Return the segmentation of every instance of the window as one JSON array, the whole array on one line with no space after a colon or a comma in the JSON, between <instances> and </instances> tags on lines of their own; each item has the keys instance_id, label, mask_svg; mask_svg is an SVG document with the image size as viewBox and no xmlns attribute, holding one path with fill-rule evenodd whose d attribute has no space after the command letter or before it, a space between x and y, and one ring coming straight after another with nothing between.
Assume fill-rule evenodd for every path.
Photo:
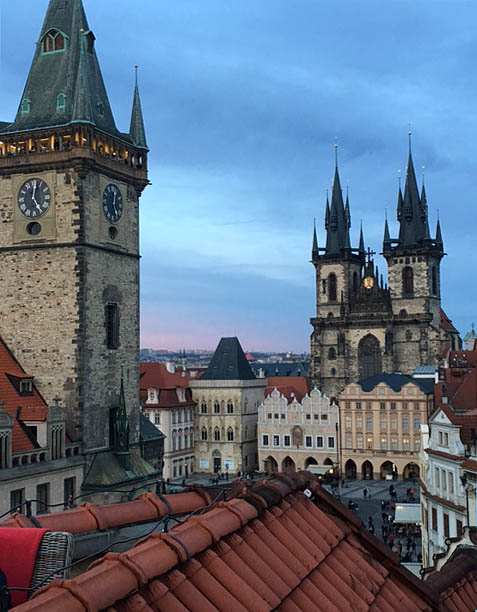
<instances>
[{"instance_id":1,"label":"window","mask_svg":"<svg viewBox=\"0 0 477 612\"><path fill-rule=\"evenodd\" d=\"M412 339L412 331L408 329L405 334L406 341L411 341Z\"/></svg>"},{"instance_id":2,"label":"window","mask_svg":"<svg viewBox=\"0 0 477 612\"><path fill-rule=\"evenodd\" d=\"M405 418L402 418L402 430L404 431L408 431L409 429L409 420L407 417L403 417Z\"/></svg>"},{"instance_id":3,"label":"window","mask_svg":"<svg viewBox=\"0 0 477 612\"><path fill-rule=\"evenodd\" d=\"M449 444L449 438L448 433L444 433L444 446L446 446L446 448Z\"/></svg>"},{"instance_id":4,"label":"window","mask_svg":"<svg viewBox=\"0 0 477 612\"><path fill-rule=\"evenodd\" d=\"M275 447L279 447L280 445L280 436L278 435L273 435L273 446Z\"/></svg>"},{"instance_id":5,"label":"window","mask_svg":"<svg viewBox=\"0 0 477 612\"><path fill-rule=\"evenodd\" d=\"M396 431L397 429L397 418L394 416L392 416L390 420L390 427L392 431Z\"/></svg>"},{"instance_id":6,"label":"window","mask_svg":"<svg viewBox=\"0 0 477 612\"><path fill-rule=\"evenodd\" d=\"M36 492L37 507L36 514L43 514L49 511L48 507L49 501L49 483L44 483L36 486Z\"/></svg>"},{"instance_id":7,"label":"window","mask_svg":"<svg viewBox=\"0 0 477 612\"><path fill-rule=\"evenodd\" d=\"M350 401L346 401L345 404L345 409L350 410L351 408L351 403Z\"/></svg>"},{"instance_id":8,"label":"window","mask_svg":"<svg viewBox=\"0 0 477 612\"><path fill-rule=\"evenodd\" d=\"M335 376L336 374L336 368L331 368L330 374L332 375L330 376Z\"/></svg>"},{"instance_id":9,"label":"window","mask_svg":"<svg viewBox=\"0 0 477 612\"><path fill-rule=\"evenodd\" d=\"M373 429L373 418L371 417L366 417L366 430L368 430L368 431Z\"/></svg>"},{"instance_id":10,"label":"window","mask_svg":"<svg viewBox=\"0 0 477 612\"><path fill-rule=\"evenodd\" d=\"M23 99L21 104L20 111L21 114L26 114L30 113L31 107L31 101L28 99Z\"/></svg>"},{"instance_id":11,"label":"window","mask_svg":"<svg viewBox=\"0 0 477 612\"><path fill-rule=\"evenodd\" d=\"M363 437L359 435L358 435L356 439L356 445L357 449L363 449Z\"/></svg>"},{"instance_id":12,"label":"window","mask_svg":"<svg viewBox=\"0 0 477 612\"><path fill-rule=\"evenodd\" d=\"M336 358L336 351L334 347L331 347L328 352L328 359L331 360L335 360Z\"/></svg>"},{"instance_id":13,"label":"window","mask_svg":"<svg viewBox=\"0 0 477 612\"><path fill-rule=\"evenodd\" d=\"M461 538L463 534L463 525L462 521L456 519L456 536L459 538Z\"/></svg>"},{"instance_id":14,"label":"window","mask_svg":"<svg viewBox=\"0 0 477 612\"><path fill-rule=\"evenodd\" d=\"M345 437L345 447L349 449L352 448L352 436L349 434L348 433Z\"/></svg>"},{"instance_id":15,"label":"window","mask_svg":"<svg viewBox=\"0 0 477 612\"><path fill-rule=\"evenodd\" d=\"M335 446L335 440L334 436L328 436L328 448L334 448Z\"/></svg>"},{"instance_id":16,"label":"window","mask_svg":"<svg viewBox=\"0 0 477 612\"><path fill-rule=\"evenodd\" d=\"M306 420L311 420L311 416L310 414L306 414Z\"/></svg>"},{"instance_id":17,"label":"window","mask_svg":"<svg viewBox=\"0 0 477 612\"><path fill-rule=\"evenodd\" d=\"M337 300L337 284L336 275L332 272L328 277L328 300L332 302L336 302Z\"/></svg>"},{"instance_id":18,"label":"window","mask_svg":"<svg viewBox=\"0 0 477 612\"><path fill-rule=\"evenodd\" d=\"M290 447L291 443L291 440L290 435L284 435L283 442L285 447Z\"/></svg>"},{"instance_id":19,"label":"window","mask_svg":"<svg viewBox=\"0 0 477 612\"><path fill-rule=\"evenodd\" d=\"M437 512L436 508L432 508L431 512L432 526L432 530L437 531L438 522L437 519Z\"/></svg>"},{"instance_id":20,"label":"window","mask_svg":"<svg viewBox=\"0 0 477 612\"><path fill-rule=\"evenodd\" d=\"M447 539L449 536L449 516L447 513L443 513L443 521L444 531L444 535Z\"/></svg>"},{"instance_id":21,"label":"window","mask_svg":"<svg viewBox=\"0 0 477 612\"><path fill-rule=\"evenodd\" d=\"M267 447L269 446L269 435L267 434L262 434L262 446Z\"/></svg>"},{"instance_id":22,"label":"window","mask_svg":"<svg viewBox=\"0 0 477 612\"><path fill-rule=\"evenodd\" d=\"M366 447L368 449L373 449L374 444L373 443L373 437L371 436L367 436L367 440Z\"/></svg>"},{"instance_id":23,"label":"window","mask_svg":"<svg viewBox=\"0 0 477 612\"><path fill-rule=\"evenodd\" d=\"M435 470L435 487L438 488L440 487L440 473L439 468L436 467Z\"/></svg>"},{"instance_id":24,"label":"window","mask_svg":"<svg viewBox=\"0 0 477 612\"><path fill-rule=\"evenodd\" d=\"M19 384L19 394L22 396L29 396L33 394L32 385L32 381L30 380L21 380Z\"/></svg>"},{"instance_id":25,"label":"window","mask_svg":"<svg viewBox=\"0 0 477 612\"><path fill-rule=\"evenodd\" d=\"M64 479L64 504L65 508L71 505L75 496L76 486L76 478L74 477Z\"/></svg>"},{"instance_id":26,"label":"window","mask_svg":"<svg viewBox=\"0 0 477 612\"><path fill-rule=\"evenodd\" d=\"M454 493L454 476L452 472L448 472L448 485L449 493Z\"/></svg>"},{"instance_id":27,"label":"window","mask_svg":"<svg viewBox=\"0 0 477 612\"><path fill-rule=\"evenodd\" d=\"M43 39L42 44L42 53L49 53L61 51L65 49L67 39L61 33L56 30L52 29L47 33Z\"/></svg>"},{"instance_id":28,"label":"window","mask_svg":"<svg viewBox=\"0 0 477 612\"><path fill-rule=\"evenodd\" d=\"M442 470L441 477L442 490L445 491L447 491L447 486L446 471L444 470Z\"/></svg>"},{"instance_id":29,"label":"window","mask_svg":"<svg viewBox=\"0 0 477 612\"><path fill-rule=\"evenodd\" d=\"M316 444L317 448L323 448L324 445L323 438L322 436L317 436L316 439Z\"/></svg>"},{"instance_id":30,"label":"window","mask_svg":"<svg viewBox=\"0 0 477 612\"><path fill-rule=\"evenodd\" d=\"M390 407L391 410L396 410L396 404L395 402L391 402Z\"/></svg>"},{"instance_id":31,"label":"window","mask_svg":"<svg viewBox=\"0 0 477 612\"><path fill-rule=\"evenodd\" d=\"M410 449L410 442L409 437L403 437L402 441L402 445L403 451L409 451Z\"/></svg>"},{"instance_id":32,"label":"window","mask_svg":"<svg viewBox=\"0 0 477 612\"><path fill-rule=\"evenodd\" d=\"M105 110L104 105L102 102L98 102L97 107L98 115L99 113L100 117L104 117L104 114Z\"/></svg>"},{"instance_id":33,"label":"window","mask_svg":"<svg viewBox=\"0 0 477 612\"><path fill-rule=\"evenodd\" d=\"M362 409L362 405L361 402L356 402L356 410L360 410Z\"/></svg>"},{"instance_id":34,"label":"window","mask_svg":"<svg viewBox=\"0 0 477 612\"><path fill-rule=\"evenodd\" d=\"M387 420L386 416L382 415L380 419L380 427L382 431L385 431L387 428Z\"/></svg>"},{"instance_id":35,"label":"window","mask_svg":"<svg viewBox=\"0 0 477 612\"><path fill-rule=\"evenodd\" d=\"M420 440L419 438L415 438L414 441L414 450L415 452L419 452L420 450Z\"/></svg>"},{"instance_id":36,"label":"window","mask_svg":"<svg viewBox=\"0 0 477 612\"><path fill-rule=\"evenodd\" d=\"M218 401L214 402L214 412L215 414L219 414L220 412L220 405Z\"/></svg>"},{"instance_id":37,"label":"window","mask_svg":"<svg viewBox=\"0 0 477 612\"><path fill-rule=\"evenodd\" d=\"M414 406L413 404L414 410L420 410L420 403L418 402L414 402ZM411 391L413 392L413 390L408 390Z\"/></svg>"},{"instance_id":38,"label":"window","mask_svg":"<svg viewBox=\"0 0 477 612\"><path fill-rule=\"evenodd\" d=\"M407 410L408 408L408 402L403 402L402 405L403 410Z\"/></svg>"},{"instance_id":39,"label":"window","mask_svg":"<svg viewBox=\"0 0 477 612\"><path fill-rule=\"evenodd\" d=\"M420 419L418 418L414 418L413 423L413 425L414 431L418 431L420 428Z\"/></svg>"},{"instance_id":40,"label":"window","mask_svg":"<svg viewBox=\"0 0 477 612\"><path fill-rule=\"evenodd\" d=\"M62 111L65 110L66 106L66 95L62 93L59 93L57 97L57 103L56 107L58 111Z\"/></svg>"},{"instance_id":41,"label":"window","mask_svg":"<svg viewBox=\"0 0 477 612\"><path fill-rule=\"evenodd\" d=\"M148 420L150 420L150 413L148 411L144 411L144 413L143 413L145 418Z\"/></svg>"},{"instance_id":42,"label":"window","mask_svg":"<svg viewBox=\"0 0 477 612\"><path fill-rule=\"evenodd\" d=\"M366 402L366 410L372 410L372 403L370 402Z\"/></svg>"},{"instance_id":43,"label":"window","mask_svg":"<svg viewBox=\"0 0 477 612\"><path fill-rule=\"evenodd\" d=\"M362 430L363 422L363 420L361 415L357 415L356 418L356 427L358 430Z\"/></svg>"},{"instance_id":44,"label":"window","mask_svg":"<svg viewBox=\"0 0 477 612\"><path fill-rule=\"evenodd\" d=\"M229 414L233 414L234 410L233 403L230 401L228 401L227 404L227 413Z\"/></svg>"},{"instance_id":45,"label":"window","mask_svg":"<svg viewBox=\"0 0 477 612\"><path fill-rule=\"evenodd\" d=\"M119 348L119 306L115 303L110 303L105 306L105 316L106 338L106 345L108 349L115 350Z\"/></svg>"},{"instance_id":46,"label":"window","mask_svg":"<svg viewBox=\"0 0 477 612\"><path fill-rule=\"evenodd\" d=\"M345 416L345 428L348 429L352 429L352 420L351 416L347 415L349 416Z\"/></svg>"},{"instance_id":47,"label":"window","mask_svg":"<svg viewBox=\"0 0 477 612\"><path fill-rule=\"evenodd\" d=\"M380 449L383 450L387 450L387 438L385 437L381 437L380 442Z\"/></svg>"},{"instance_id":48,"label":"window","mask_svg":"<svg viewBox=\"0 0 477 612\"><path fill-rule=\"evenodd\" d=\"M232 428L228 428L227 433L227 440L229 441L233 441L234 439L234 433Z\"/></svg>"},{"instance_id":49,"label":"window","mask_svg":"<svg viewBox=\"0 0 477 612\"><path fill-rule=\"evenodd\" d=\"M90 31L86 36L86 42L87 52L91 54L93 54L94 50L94 46L95 38L94 34Z\"/></svg>"},{"instance_id":50,"label":"window","mask_svg":"<svg viewBox=\"0 0 477 612\"><path fill-rule=\"evenodd\" d=\"M220 430L217 428L215 428L214 433L214 440L216 441L220 441Z\"/></svg>"},{"instance_id":51,"label":"window","mask_svg":"<svg viewBox=\"0 0 477 612\"><path fill-rule=\"evenodd\" d=\"M328 419L328 415L326 414L322 414L321 416L321 420L322 422L326 422Z\"/></svg>"},{"instance_id":52,"label":"window","mask_svg":"<svg viewBox=\"0 0 477 612\"><path fill-rule=\"evenodd\" d=\"M313 446L312 436L306 436L305 439L305 446L308 448L312 448Z\"/></svg>"},{"instance_id":53,"label":"window","mask_svg":"<svg viewBox=\"0 0 477 612\"><path fill-rule=\"evenodd\" d=\"M207 412L207 404L204 400L201 404L201 412L202 414L206 414Z\"/></svg>"},{"instance_id":54,"label":"window","mask_svg":"<svg viewBox=\"0 0 477 612\"><path fill-rule=\"evenodd\" d=\"M25 501L25 490L23 487L22 489L12 490L10 493L10 505L11 513L17 512L22 513L24 512L24 507L23 505Z\"/></svg>"},{"instance_id":55,"label":"window","mask_svg":"<svg viewBox=\"0 0 477 612\"><path fill-rule=\"evenodd\" d=\"M402 274L403 286L403 294L408 296L412 296L414 292L413 277L413 270L410 266L406 266L403 270Z\"/></svg>"},{"instance_id":56,"label":"window","mask_svg":"<svg viewBox=\"0 0 477 612\"><path fill-rule=\"evenodd\" d=\"M380 402L380 410L385 410L386 408L386 403L384 402Z\"/></svg>"},{"instance_id":57,"label":"window","mask_svg":"<svg viewBox=\"0 0 477 612\"><path fill-rule=\"evenodd\" d=\"M395 437L391 437L390 443L391 445L391 450L393 451L397 451L398 444L397 442L397 438Z\"/></svg>"}]
</instances>

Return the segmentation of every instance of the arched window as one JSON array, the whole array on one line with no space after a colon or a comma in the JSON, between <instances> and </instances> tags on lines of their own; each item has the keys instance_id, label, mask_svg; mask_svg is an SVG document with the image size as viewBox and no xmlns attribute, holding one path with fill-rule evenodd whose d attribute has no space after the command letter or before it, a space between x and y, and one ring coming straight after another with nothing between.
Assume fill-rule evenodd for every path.
<instances>
[{"instance_id":1,"label":"arched window","mask_svg":"<svg viewBox=\"0 0 477 612\"><path fill-rule=\"evenodd\" d=\"M219 428L216 427L214 430L214 440L216 441L220 441L220 432Z\"/></svg>"},{"instance_id":2,"label":"arched window","mask_svg":"<svg viewBox=\"0 0 477 612\"><path fill-rule=\"evenodd\" d=\"M336 351L334 347L331 347L328 352L328 358L329 360L333 360L336 359Z\"/></svg>"},{"instance_id":3,"label":"arched window","mask_svg":"<svg viewBox=\"0 0 477 612\"><path fill-rule=\"evenodd\" d=\"M233 441L234 439L234 433L232 428L228 428L227 433L227 440L229 441Z\"/></svg>"},{"instance_id":4,"label":"arched window","mask_svg":"<svg viewBox=\"0 0 477 612\"><path fill-rule=\"evenodd\" d=\"M413 276L413 270L410 266L406 266L403 270L402 274L403 284L403 294L408 295L408 296L413 295L414 291Z\"/></svg>"},{"instance_id":5,"label":"arched window","mask_svg":"<svg viewBox=\"0 0 477 612\"><path fill-rule=\"evenodd\" d=\"M201 412L202 414L206 414L207 412L207 403L204 401L202 401L201 404Z\"/></svg>"},{"instance_id":6,"label":"arched window","mask_svg":"<svg viewBox=\"0 0 477 612\"><path fill-rule=\"evenodd\" d=\"M57 110L65 110L66 106L66 96L64 93L60 93L57 97Z\"/></svg>"},{"instance_id":7,"label":"arched window","mask_svg":"<svg viewBox=\"0 0 477 612\"><path fill-rule=\"evenodd\" d=\"M21 114L26 114L30 113L31 107L31 100L24 98L21 104L21 108L20 110Z\"/></svg>"},{"instance_id":8,"label":"arched window","mask_svg":"<svg viewBox=\"0 0 477 612\"><path fill-rule=\"evenodd\" d=\"M233 414L234 410L233 408L233 404L231 400L230 399L227 403L227 413L229 414Z\"/></svg>"},{"instance_id":9,"label":"arched window","mask_svg":"<svg viewBox=\"0 0 477 612\"><path fill-rule=\"evenodd\" d=\"M399 315L403 317L407 317L407 311L405 309L401 309L399 313Z\"/></svg>"},{"instance_id":10,"label":"arched window","mask_svg":"<svg viewBox=\"0 0 477 612\"><path fill-rule=\"evenodd\" d=\"M208 436L207 435L207 430L204 426L201 430L201 440L206 441L207 441Z\"/></svg>"},{"instance_id":11,"label":"arched window","mask_svg":"<svg viewBox=\"0 0 477 612\"><path fill-rule=\"evenodd\" d=\"M47 33L43 39L42 44L42 53L51 53L57 51L63 51L66 47L66 43L67 39L63 34L56 30L52 29Z\"/></svg>"},{"instance_id":12,"label":"arched window","mask_svg":"<svg viewBox=\"0 0 477 612\"><path fill-rule=\"evenodd\" d=\"M220 412L220 405L218 401L215 401L214 404L214 413L219 414Z\"/></svg>"},{"instance_id":13,"label":"arched window","mask_svg":"<svg viewBox=\"0 0 477 612\"><path fill-rule=\"evenodd\" d=\"M433 265L431 273L432 293L433 295L437 295L437 274L436 269Z\"/></svg>"},{"instance_id":14,"label":"arched window","mask_svg":"<svg viewBox=\"0 0 477 612\"><path fill-rule=\"evenodd\" d=\"M353 274L353 290L355 293L358 292L359 283L358 282L358 273L355 271Z\"/></svg>"},{"instance_id":15,"label":"arched window","mask_svg":"<svg viewBox=\"0 0 477 612\"><path fill-rule=\"evenodd\" d=\"M327 316L328 319L333 319L334 317L333 313L331 312L329 312Z\"/></svg>"},{"instance_id":16,"label":"arched window","mask_svg":"<svg viewBox=\"0 0 477 612\"><path fill-rule=\"evenodd\" d=\"M174 429L173 431L172 434L172 442L173 442L172 446L172 450L175 451L177 450L177 433Z\"/></svg>"},{"instance_id":17,"label":"arched window","mask_svg":"<svg viewBox=\"0 0 477 612\"><path fill-rule=\"evenodd\" d=\"M360 380L383 373L382 372L382 355L379 341L373 334L368 334L360 340L358 347L358 359Z\"/></svg>"},{"instance_id":18,"label":"arched window","mask_svg":"<svg viewBox=\"0 0 477 612\"><path fill-rule=\"evenodd\" d=\"M328 300L334 302L338 301L337 300L337 281L335 273L331 273L328 277Z\"/></svg>"}]
</instances>

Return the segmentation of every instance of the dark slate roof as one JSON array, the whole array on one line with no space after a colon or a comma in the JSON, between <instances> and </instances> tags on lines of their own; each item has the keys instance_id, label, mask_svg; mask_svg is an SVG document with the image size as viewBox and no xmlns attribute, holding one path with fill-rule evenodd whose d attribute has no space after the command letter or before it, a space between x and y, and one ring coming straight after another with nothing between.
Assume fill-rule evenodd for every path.
<instances>
[{"instance_id":1,"label":"dark slate roof","mask_svg":"<svg viewBox=\"0 0 477 612\"><path fill-rule=\"evenodd\" d=\"M148 149L147 145L146 136L139 91L137 79L137 66L136 68L136 81L134 94L132 114L131 116L130 133L131 139L138 148Z\"/></svg>"},{"instance_id":2,"label":"dark slate roof","mask_svg":"<svg viewBox=\"0 0 477 612\"><path fill-rule=\"evenodd\" d=\"M360 381L358 383L365 392L370 392L380 383L384 382L385 383L396 392L400 391L403 385L410 383L414 384L427 394L433 393L434 389L434 379L422 379L396 373L390 374L383 373L378 375L367 378Z\"/></svg>"},{"instance_id":3,"label":"dark slate roof","mask_svg":"<svg viewBox=\"0 0 477 612\"><path fill-rule=\"evenodd\" d=\"M343 249L347 248L349 241L349 224L347 220L345 210L339 176L338 168L336 165L332 191L331 206L327 225L326 255L337 255L342 254Z\"/></svg>"},{"instance_id":4,"label":"dark slate roof","mask_svg":"<svg viewBox=\"0 0 477 612\"><path fill-rule=\"evenodd\" d=\"M289 363L285 362L263 363L256 362L251 364L251 368L257 376L262 369L265 377L306 377L308 374L309 362L302 361L298 362L293 362Z\"/></svg>"},{"instance_id":5,"label":"dark slate roof","mask_svg":"<svg viewBox=\"0 0 477 612\"><path fill-rule=\"evenodd\" d=\"M200 380L252 380L256 378L250 367L239 341L236 337L221 339L217 348L205 373L201 376Z\"/></svg>"},{"instance_id":6,"label":"dark slate roof","mask_svg":"<svg viewBox=\"0 0 477 612\"><path fill-rule=\"evenodd\" d=\"M88 23L81 0L51 0L47 12L22 98L30 101L31 105L30 112L22 114L19 108L15 121L0 131L6 133L65 125L78 121L82 121L94 125L101 130L114 136L121 136L116 127L95 50L90 54L86 49L86 38L90 32ZM67 43L64 51L43 54L41 41L52 28L67 36ZM57 96L61 93L66 95L66 109L57 111Z\"/></svg>"},{"instance_id":7,"label":"dark slate roof","mask_svg":"<svg viewBox=\"0 0 477 612\"><path fill-rule=\"evenodd\" d=\"M98 488L102 489L149 478L159 473L148 462L141 457L139 448L130 448L130 462L129 469L123 468L115 454L110 450L99 452L95 455L82 486L85 489L93 489Z\"/></svg>"},{"instance_id":8,"label":"dark slate roof","mask_svg":"<svg viewBox=\"0 0 477 612\"><path fill-rule=\"evenodd\" d=\"M166 437L158 427L152 423L149 419L145 417L143 413L140 413L140 437L142 441L147 441L163 439Z\"/></svg>"}]
</instances>

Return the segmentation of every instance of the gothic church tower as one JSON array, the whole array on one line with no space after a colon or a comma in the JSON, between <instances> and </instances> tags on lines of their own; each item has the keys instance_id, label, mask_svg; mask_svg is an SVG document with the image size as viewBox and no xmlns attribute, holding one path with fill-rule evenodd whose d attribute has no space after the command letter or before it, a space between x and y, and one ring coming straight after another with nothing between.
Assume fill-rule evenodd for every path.
<instances>
[{"instance_id":1,"label":"gothic church tower","mask_svg":"<svg viewBox=\"0 0 477 612\"><path fill-rule=\"evenodd\" d=\"M138 391L139 307L139 242L138 217L139 197L147 184L147 146L137 83L134 95L130 132L122 133L116 127L95 50L95 36L89 27L81 0L51 0L47 12L18 112L13 123L0 123L0 292L0 334L27 370L35 375L38 388L50 405L57 396L67 409L68 433L73 440L83 440L86 451L110 445L110 413L118 407L121 369L124 368L126 405L130 411L131 441L137 439L138 423L134 416L139 405Z\"/></svg>"}]
</instances>

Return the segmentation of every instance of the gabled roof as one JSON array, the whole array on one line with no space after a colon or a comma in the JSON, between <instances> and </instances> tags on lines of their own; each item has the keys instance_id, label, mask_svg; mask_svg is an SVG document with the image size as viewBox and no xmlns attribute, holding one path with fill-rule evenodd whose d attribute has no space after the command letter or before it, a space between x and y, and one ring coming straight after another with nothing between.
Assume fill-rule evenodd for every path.
<instances>
[{"instance_id":1,"label":"gabled roof","mask_svg":"<svg viewBox=\"0 0 477 612\"><path fill-rule=\"evenodd\" d=\"M309 393L309 388L308 379L304 377L269 377L267 380L267 386L265 390L265 396L270 395L275 388L291 402L295 399L299 402Z\"/></svg>"},{"instance_id":2,"label":"gabled roof","mask_svg":"<svg viewBox=\"0 0 477 612\"><path fill-rule=\"evenodd\" d=\"M383 383L387 384L392 389L396 392L399 392L404 385L411 383L418 387L423 393L428 394L433 393L434 389L434 380L432 379L414 378L410 376L395 373L391 374L387 374L383 373L378 375L366 378L356 383L361 386L363 391L368 392L372 391L378 384Z\"/></svg>"},{"instance_id":3,"label":"gabled roof","mask_svg":"<svg viewBox=\"0 0 477 612\"><path fill-rule=\"evenodd\" d=\"M246 358L243 350L237 337L230 337L221 339L207 369L199 380L252 380L256 378Z\"/></svg>"},{"instance_id":4,"label":"gabled roof","mask_svg":"<svg viewBox=\"0 0 477 612\"><path fill-rule=\"evenodd\" d=\"M3 410L13 417L12 449L14 453L36 449L37 446L24 425L22 421L35 422L43 422L47 419L48 411L48 406L34 385L32 385L32 395L21 395L15 382L24 379L32 380L32 376L26 373L0 337L0 400L4 403Z\"/></svg>"},{"instance_id":5,"label":"gabled roof","mask_svg":"<svg viewBox=\"0 0 477 612\"><path fill-rule=\"evenodd\" d=\"M73 580L56 580L19 608L18 612L50 612L54 610L73 612L85 609L119 611L133 610L259 612L276 610L300 612L348 612L352 610L393 612L397 609L416 612L440 610L437 593L399 564L398 558L362 526L359 520L324 490L313 475L304 472L287 476L278 475L250 486L250 482L238 481L227 502L217 502L209 509L175 526L167 533L153 533L123 554L110 553ZM309 497L302 492L309 489Z\"/></svg>"},{"instance_id":6,"label":"gabled roof","mask_svg":"<svg viewBox=\"0 0 477 612\"><path fill-rule=\"evenodd\" d=\"M101 130L112 135L120 136L116 127L95 50L87 51L88 36L94 40L94 36L90 31L82 0L50 0L48 8L22 98L30 101L30 111L22 114L20 105L15 121L2 130L3 133L26 131L41 128L65 125L79 121L94 125ZM66 37L65 50L49 53L43 53L42 46L43 39L52 29ZM64 108L58 107L57 96L63 93L67 102Z\"/></svg>"},{"instance_id":7,"label":"gabled roof","mask_svg":"<svg viewBox=\"0 0 477 612\"><path fill-rule=\"evenodd\" d=\"M441 328L449 332L455 333L459 334L452 322L443 310L441 307L440 312L440 324Z\"/></svg>"},{"instance_id":8,"label":"gabled roof","mask_svg":"<svg viewBox=\"0 0 477 612\"><path fill-rule=\"evenodd\" d=\"M187 372L183 377L181 374L169 372L164 364L156 362L144 362L140 364L140 388L143 389L155 388L161 390L181 388L188 388L190 376Z\"/></svg>"},{"instance_id":9,"label":"gabled roof","mask_svg":"<svg viewBox=\"0 0 477 612\"><path fill-rule=\"evenodd\" d=\"M147 441L164 439L166 437L158 427L154 424L140 412L140 437L141 441Z\"/></svg>"}]
</instances>

